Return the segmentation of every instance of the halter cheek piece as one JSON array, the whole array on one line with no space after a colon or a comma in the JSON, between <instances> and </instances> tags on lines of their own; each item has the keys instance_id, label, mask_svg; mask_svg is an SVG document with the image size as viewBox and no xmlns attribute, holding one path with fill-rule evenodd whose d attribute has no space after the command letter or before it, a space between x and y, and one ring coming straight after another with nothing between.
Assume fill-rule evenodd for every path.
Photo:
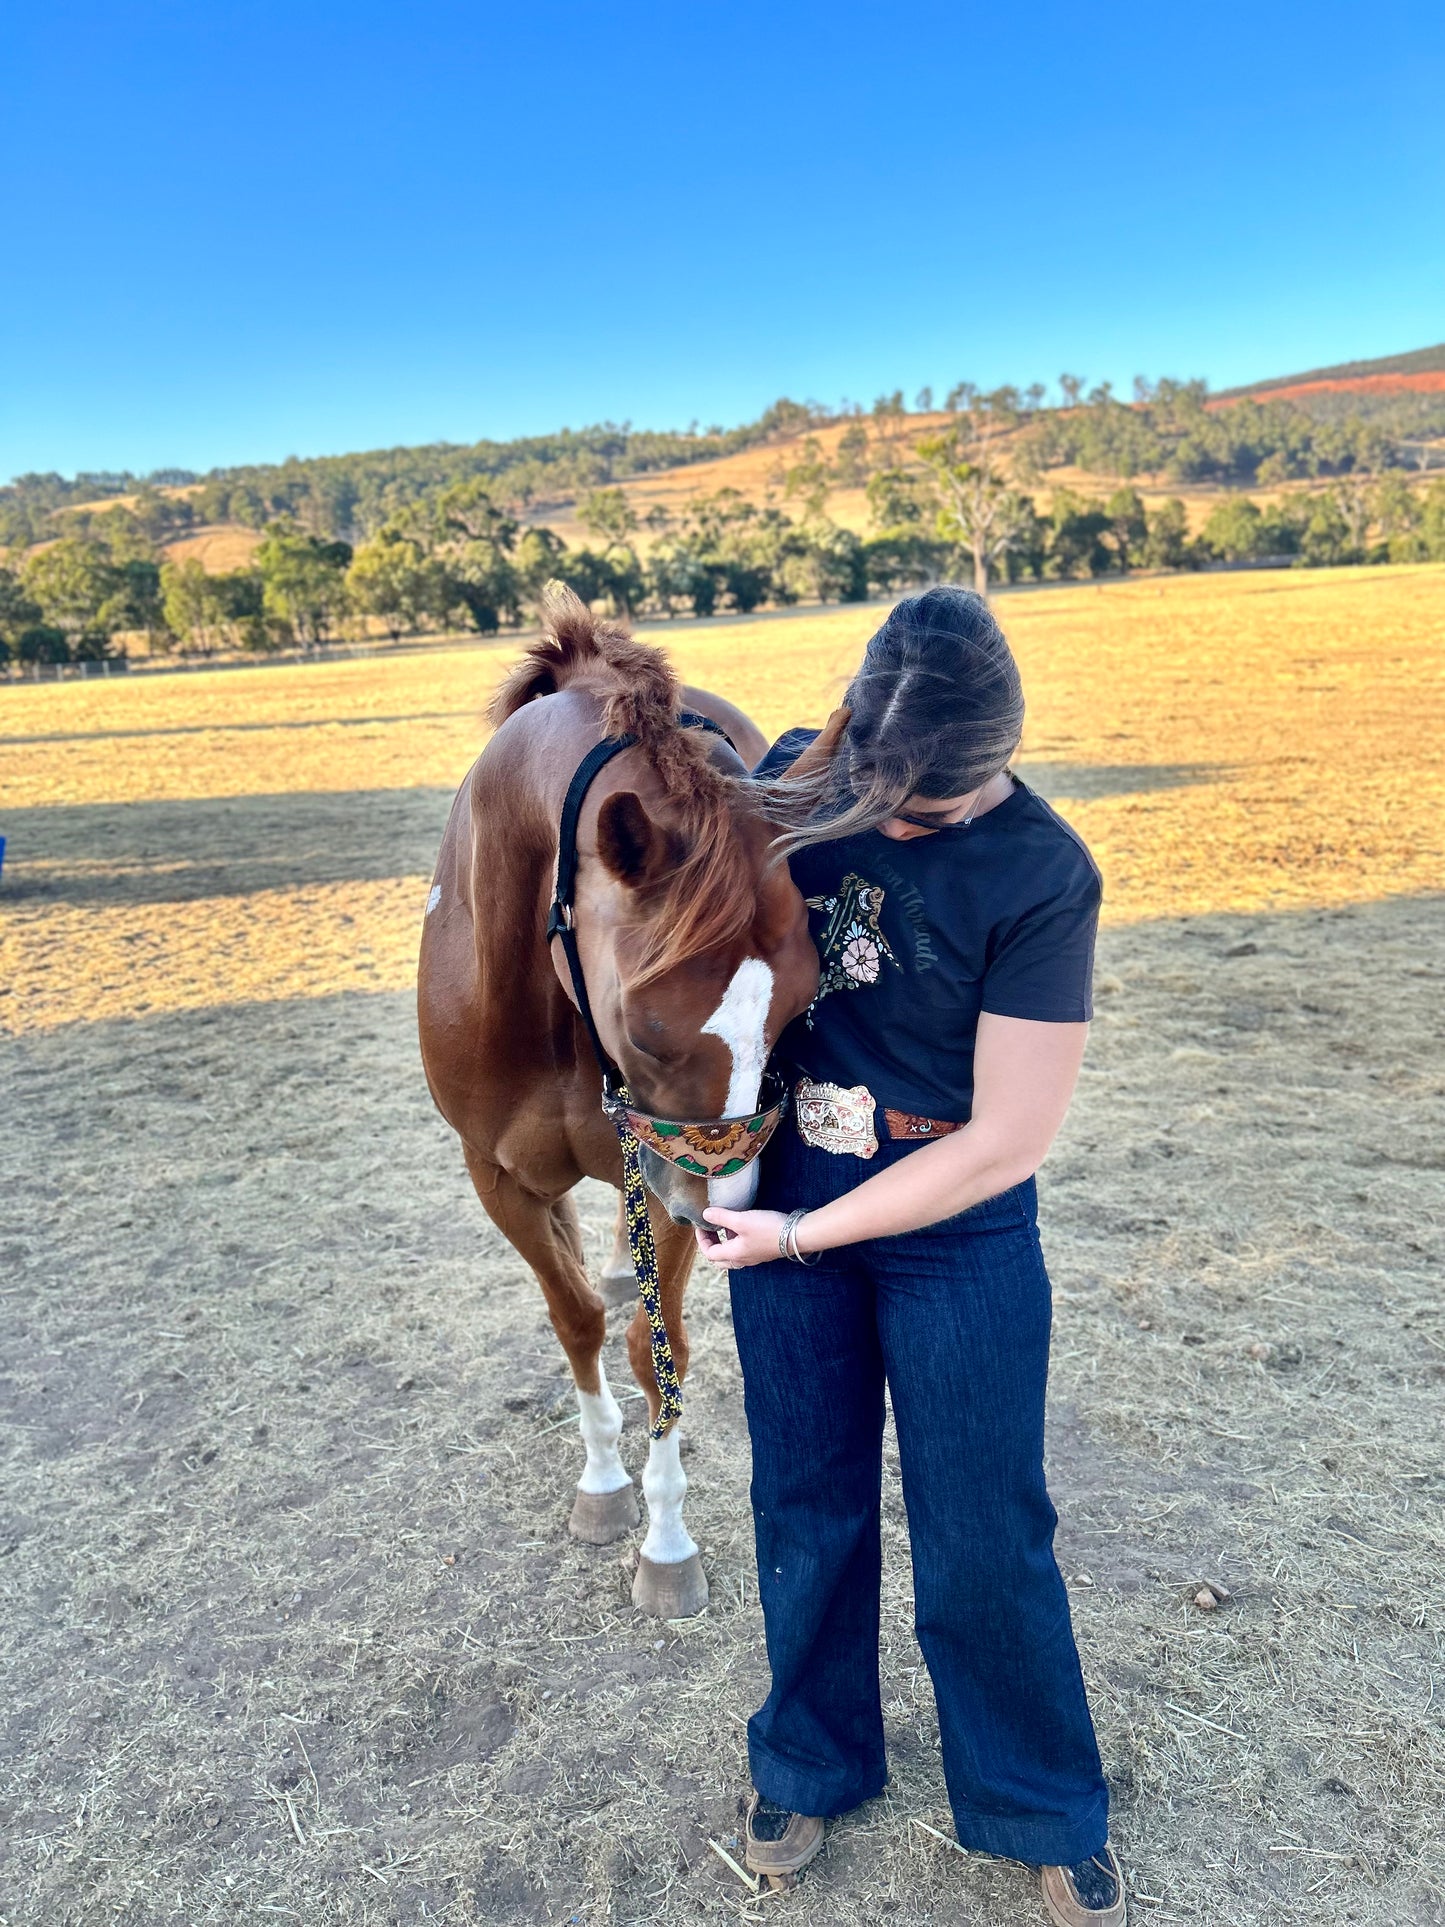
<instances>
[{"instance_id":1,"label":"halter cheek piece","mask_svg":"<svg viewBox=\"0 0 1445 1927\"><path fill-rule=\"evenodd\" d=\"M625 735L601 740L582 759L569 786L561 813L556 878L546 931L548 946L554 938L561 944L577 1008L602 1074L602 1108L618 1132L624 1168L624 1208L630 1254L650 1329L652 1361L662 1404L650 1436L658 1439L681 1410L680 1388L662 1313L656 1248L647 1207L640 1153L642 1145L677 1168L705 1179L732 1175L746 1167L764 1148L785 1112L789 1092L779 1074L765 1071L757 1108L744 1116L704 1120L678 1120L647 1114L634 1107L623 1076L605 1051L590 1005L575 927L575 897L578 868L577 828L582 805L596 775L611 759L637 743L635 736ZM678 715L681 726L708 730L732 741L716 722L685 710Z\"/></svg>"}]
</instances>

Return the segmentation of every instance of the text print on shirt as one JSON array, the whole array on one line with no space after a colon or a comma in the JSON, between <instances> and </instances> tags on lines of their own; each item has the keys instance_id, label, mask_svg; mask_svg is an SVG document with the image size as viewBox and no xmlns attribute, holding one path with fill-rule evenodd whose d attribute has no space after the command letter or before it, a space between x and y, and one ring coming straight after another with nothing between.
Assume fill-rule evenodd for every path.
<instances>
[{"instance_id":1,"label":"text print on shirt","mask_svg":"<svg viewBox=\"0 0 1445 1927\"><path fill-rule=\"evenodd\" d=\"M931 940L924 899L918 888L903 877L894 866L875 858L880 873L893 892L895 902L900 906L912 932L915 970L921 972L931 969L939 960Z\"/></svg>"}]
</instances>

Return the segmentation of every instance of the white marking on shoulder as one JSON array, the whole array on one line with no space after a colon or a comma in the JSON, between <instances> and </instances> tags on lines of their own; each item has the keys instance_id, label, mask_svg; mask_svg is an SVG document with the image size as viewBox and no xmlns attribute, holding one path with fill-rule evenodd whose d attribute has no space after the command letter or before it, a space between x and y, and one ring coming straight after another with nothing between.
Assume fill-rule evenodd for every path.
<instances>
[{"instance_id":1,"label":"white marking on shoulder","mask_svg":"<svg viewBox=\"0 0 1445 1927\"><path fill-rule=\"evenodd\" d=\"M757 1102L766 1059L766 1022L774 988L773 970L759 958L747 958L738 966L717 1009L701 1027L702 1033L718 1036L728 1047L734 1062L722 1116L734 1117L747 1114ZM732 1176L708 1181L709 1203L728 1209L747 1209L757 1192L758 1168L756 1160Z\"/></svg>"},{"instance_id":2,"label":"white marking on shoulder","mask_svg":"<svg viewBox=\"0 0 1445 1927\"><path fill-rule=\"evenodd\" d=\"M428 916L434 911L441 899L442 892L440 884L433 884L427 899L424 914Z\"/></svg>"}]
</instances>

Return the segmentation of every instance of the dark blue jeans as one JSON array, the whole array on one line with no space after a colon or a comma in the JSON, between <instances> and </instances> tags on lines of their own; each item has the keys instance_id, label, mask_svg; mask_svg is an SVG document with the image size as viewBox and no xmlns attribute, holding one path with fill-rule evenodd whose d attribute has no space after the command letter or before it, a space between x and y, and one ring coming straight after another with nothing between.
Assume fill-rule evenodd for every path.
<instances>
[{"instance_id":1,"label":"dark blue jeans","mask_svg":"<svg viewBox=\"0 0 1445 1927\"><path fill-rule=\"evenodd\" d=\"M935 1687L945 1778L961 1845L1038 1864L1073 1864L1100 1849L1107 1836L1107 1796L1052 1538L1057 1519L1043 1480L1044 1409L1051 1309L1031 1181L923 1231L834 1249L812 1267L778 1261L729 1274L751 1440L758 1571L772 1681L767 1701L749 1723L750 1766L757 1790L789 1810L832 1816L880 1793L887 1778L879 1679L881 1449L885 1379L892 1397L912 1551L917 1636ZM820 1206L917 1147L885 1142L871 1161L804 1146L790 1121L765 1155L758 1207Z\"/></svg>"}]
</instances>

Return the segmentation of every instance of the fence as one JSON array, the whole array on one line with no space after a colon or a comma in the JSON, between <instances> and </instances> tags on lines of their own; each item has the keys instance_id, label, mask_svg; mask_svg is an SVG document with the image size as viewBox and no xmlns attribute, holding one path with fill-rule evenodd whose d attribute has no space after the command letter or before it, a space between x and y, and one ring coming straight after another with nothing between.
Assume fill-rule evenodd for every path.
<instances>
[{"instance_id":1,"label":"fence","mask_svg":"<svg viewBox=\"0 0 1445 1927\"><path fill-rule=\"evenodd\" d=\"M124 656L106 660L57 663L9 663L0 668L0 680L30 682L74 680L87 680L93 677L107 678L129 672L129 662Z\"/></svg>"}]
</instances>

